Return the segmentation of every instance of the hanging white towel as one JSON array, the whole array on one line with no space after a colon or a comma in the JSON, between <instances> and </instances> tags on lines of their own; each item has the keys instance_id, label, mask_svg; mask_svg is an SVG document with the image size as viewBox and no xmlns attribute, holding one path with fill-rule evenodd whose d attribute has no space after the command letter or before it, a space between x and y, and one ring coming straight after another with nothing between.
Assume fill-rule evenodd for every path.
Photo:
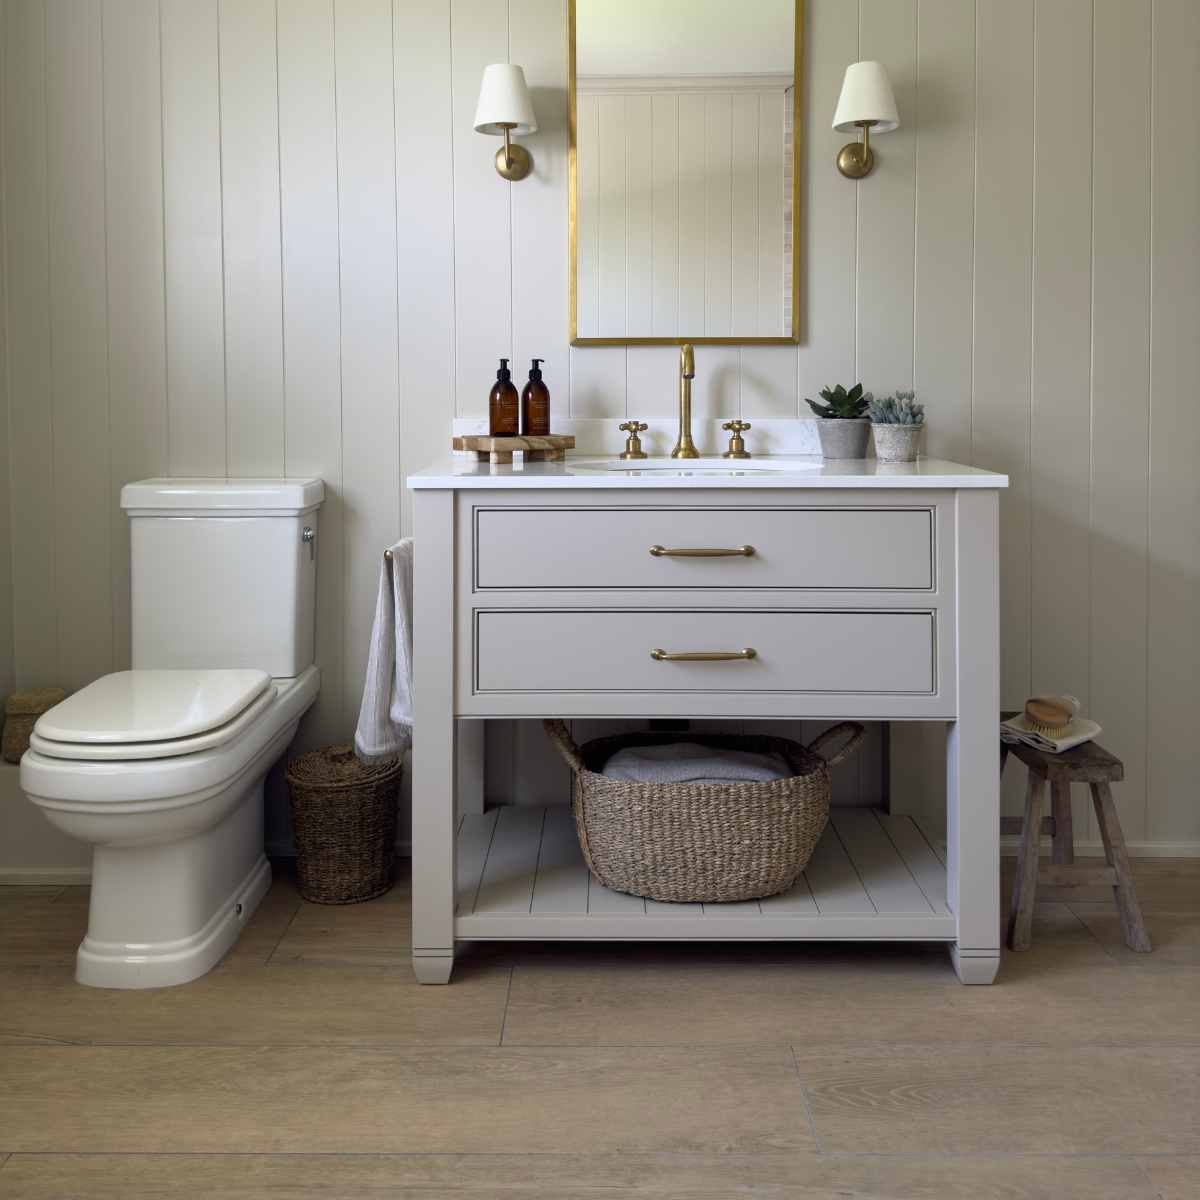
<instances>
[{"instance_id":1,"label":"hanging white towel","mask_svg":"<svg viewBox=\"0 0 1200 1200\"><path fill-rule=\"evenodd\" d=\"M409 747L412 734L412 621L413 539L405 538L391 548L392 560L382 559L377 604L360 715L354 741L357 757L365 763L371 764L399 757Z\"/></svg>"}]
</instances>

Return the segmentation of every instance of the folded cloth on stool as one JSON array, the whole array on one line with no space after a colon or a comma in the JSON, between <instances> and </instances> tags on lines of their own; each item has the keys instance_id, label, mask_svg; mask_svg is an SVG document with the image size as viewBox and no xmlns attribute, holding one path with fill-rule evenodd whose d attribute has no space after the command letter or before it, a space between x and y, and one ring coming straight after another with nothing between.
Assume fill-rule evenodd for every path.
<instances>
[{"instance_id":1,"label":"folded cloth on stool","mask_svg":"<svg viewBox=\"0 0 1200 1200\"><path fill-rule=\"evenodd\" d=\"M682 742L657 745L626 747L607 760L601 773L609 778L627 782L662 783L723 784L731 782L768 782L793 777L795 773L781 754L719 749L694 743Z\"/></svg>"}]
</instances>

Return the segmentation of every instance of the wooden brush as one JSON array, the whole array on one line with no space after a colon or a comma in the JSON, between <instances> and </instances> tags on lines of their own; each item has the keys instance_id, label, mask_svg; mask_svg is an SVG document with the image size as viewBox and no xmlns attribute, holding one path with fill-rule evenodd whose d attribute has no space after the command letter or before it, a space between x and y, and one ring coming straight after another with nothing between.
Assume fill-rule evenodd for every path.
<instances>
[{"instance_id":1,"label":"wooden brush","mask_svg":"<svg viewBox=\"0 0 1200 1200\"><path fill-rule=\"evenodd\" d=\"M1025 706L1022 724L1025 729L1038 733L1053 740L1059 740L1069 735L1071 718L1074 714L1071 706L1064 701L1054 698L1030 699Z\"/></svg>"}]
</instances>

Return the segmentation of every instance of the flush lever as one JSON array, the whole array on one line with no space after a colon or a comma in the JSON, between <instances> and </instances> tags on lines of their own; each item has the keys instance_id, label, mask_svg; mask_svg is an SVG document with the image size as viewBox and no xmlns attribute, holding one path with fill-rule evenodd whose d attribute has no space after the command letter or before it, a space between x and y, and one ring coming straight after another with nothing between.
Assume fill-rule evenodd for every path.
<instances>
[{"instance_id":1,"label":"flush lever","mask_svg":"<svg viewBox=\"0 0 1200 1200\"><path fill-rule=\"evenodd\" d=\"M315 545L316 531L310 527L305 526L302 532L302 541L309 545L310 553L310 562L315 562Z\"/></svg>"}]
</instances>

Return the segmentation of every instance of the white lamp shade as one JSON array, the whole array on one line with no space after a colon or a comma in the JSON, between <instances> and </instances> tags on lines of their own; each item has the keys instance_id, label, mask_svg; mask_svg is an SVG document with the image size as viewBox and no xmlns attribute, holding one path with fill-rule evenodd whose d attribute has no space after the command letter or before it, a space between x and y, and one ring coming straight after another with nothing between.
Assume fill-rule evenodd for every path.
<instances>
[{"instance_id":1,"label":"white lamp shade","mask_svg":"<svg viewBox=\"0 0 1200 1200\"><path fill-rule=\"evenodd\" d=\"M891 82L885 65L880 62L867 61L853 64L847 68L832 128L838 132L852 134L856 132L856 122L867 121L876 122L872 131L876 134L895 130L899 124Z\"/></svg>"},{"instance_id":2,"label":"white lamp shade","mask_svg":"<svg viewBox=\"0 0 1200 1200\"><path fill-rule=\"evenodd\" d=\"M505 63L488 65L485 69L473 128L482 134L504 135L500 123L516 125L510 132L514 135L526 135L536 131L537 126L523 71L520 66Z\"/></svg>"}]
</instances>

